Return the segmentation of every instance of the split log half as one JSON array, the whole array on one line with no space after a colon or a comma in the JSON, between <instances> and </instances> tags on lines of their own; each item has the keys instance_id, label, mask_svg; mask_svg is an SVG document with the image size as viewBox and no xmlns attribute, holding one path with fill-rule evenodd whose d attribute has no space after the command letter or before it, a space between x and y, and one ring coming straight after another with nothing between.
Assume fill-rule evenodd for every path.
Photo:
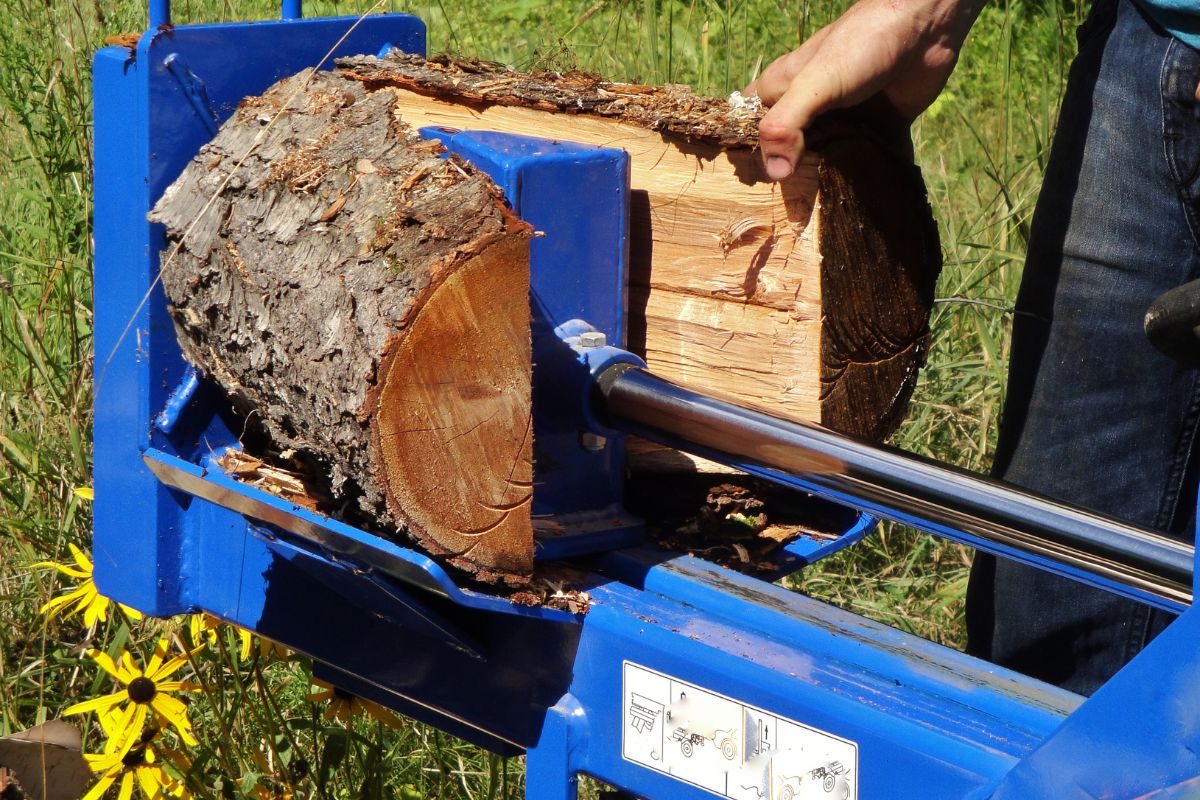
<instances>
[{"instance_id":1,"label":"split log half","mask_svg":"<svg viewBox=\"0 0 1200 800\"><path fill-rule=\"evenodd\" d=\"M840 121L808 136L814 148L785 183L767 181L756 146L760 110L696 95L683 86L654 87L608 82L589 72L518 74L495 64L393 54L383 59L361 57L339 61L340 72L363 82L373 92L388 91L396 97L396 111L409 125L494 130L622 148L631 156L629 345L660 376L786 416L814 421L851 435L878 441L892 432L902 419L929 345L928 321L942 258L936 228L906 133L898 145L871 128Z\"/></svg>"},{"instance_id":2,"label":"split log half","mask_svg":"<svg viewBox=\"0 0 1200 800\"><path fill-rule=\"evenodd\" d=\"M169 246L162 257L162 280L186 359L220 382L250 423L263 427L276 453L297 466L335 510L386 534L405 527L424 549L486 580L520 584L532 569L532 481L528 227L514 217L491 181L397 123L395 97L327 73L302 73L245 102L163 196L151 218L166 225Z\"/></svg>"}]
</instances>

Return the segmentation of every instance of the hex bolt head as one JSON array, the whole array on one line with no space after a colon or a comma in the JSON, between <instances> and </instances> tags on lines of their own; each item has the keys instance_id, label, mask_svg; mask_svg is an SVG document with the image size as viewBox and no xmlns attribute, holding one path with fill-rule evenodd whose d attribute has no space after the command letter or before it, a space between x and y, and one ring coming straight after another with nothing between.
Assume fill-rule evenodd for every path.
<instances>
[{"instance_id":1,"label":"hex bolt head","mask_svg":"<svg viewBox=\"0 0 1200 800\"><path fill-rule=\"evenodd\" d=\"M607 441L605 437L589 432L582 432L579 439L581 447L588 452L600 452L606 447Z\"/></svg>"},{"instance_id":2,"label":"hex bolt head","mask_svg":"<svg viewBox=\"0 0 1200 800\"><path fill-rule=\"evenodd\" d=\"M579 335L579 346L586 348L602 347L606 345L606 336L603 332L597 331L587 331Z\"/></svg>"}]
</instances>

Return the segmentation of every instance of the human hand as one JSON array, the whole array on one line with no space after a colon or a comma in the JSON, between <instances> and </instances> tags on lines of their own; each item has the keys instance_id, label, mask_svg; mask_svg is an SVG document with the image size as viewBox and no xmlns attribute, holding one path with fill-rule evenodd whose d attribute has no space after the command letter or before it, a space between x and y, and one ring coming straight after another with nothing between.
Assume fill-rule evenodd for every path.
<instances>
[{"instance_id":1,"label":"human hand","mask_svg":"<svg viewBox=\"0 0 1200 800\"><path fill-rule=\"evenodd\" d=\"M804 151L804 132L820 114L835 109L851 107L877 96L908 124L935 100L951 74L966 35L981 10L984 0L861 0L834 22L818 31L794 51L775 60L743 93L758 95L769 109L759 125L760 143L768 176L775 181L791 175Z\"/></svg>"}]
</instances>

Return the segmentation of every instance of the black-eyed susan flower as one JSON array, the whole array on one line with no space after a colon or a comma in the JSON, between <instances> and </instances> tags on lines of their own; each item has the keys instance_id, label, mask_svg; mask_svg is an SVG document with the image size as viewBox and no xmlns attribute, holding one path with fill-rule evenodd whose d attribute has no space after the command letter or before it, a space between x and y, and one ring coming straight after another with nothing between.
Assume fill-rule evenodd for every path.
<instances>
[{"instance_id":1,"label":"black-eyed susan flower","mask_svg":"<svg viewBox=\"0 0 1200 800\"><path fill-rule=\"evenodd\" d=\"M199 647L205 644L216 648L218 642L218 638L223 627L229 627L236 631L239 643L238 654L238 661L246 661L250 657L252 645L252 636L251 632L239 626L228 624L217 618L207 613L192 614L189 619L189 637L193 647Z\"/></svg>"},{"instance_id":2,"label":"black-eyed susan flower","mask_svg":"<svg viewBox=\"0 0 1200 800\"><path fill-rule=\"evenodd\" d=\"M395 729L401 728L401 722L395 714L381 705L357 696L347 691L314 678L312 682L321 690L308 694L307 699L311 702L329 701L322 715L327 720L337 720L348 726L354 716L364 713L379 722Z\"/></svg>"},{"instance_id":3,"label":"black-eyed susan flower","mask_svg":"<svg viewBox=\"0 0 1200 800\"><path fill-rule=\"evenodd\" d=\"M108 736L103 753L97 754L84 754L85 761L98 777L96 782L81 800L97 800L119 780L118 800L131 800L136 785L146 800L165 800L169 798L189 800L191 796L185 785L163 769L158 756L163 756L184 774L189 766L185 757L164 747L156 740L158 728L149 728L134 736L129 736L132 707L125 709L116 709L100 714L101 727Z\"/></svg>"},{"instance_id":4,"label":"black-eyed susan flower","mask_svg":"<svg viewBox=\"0 0 1200 800\"><path fill-rule=\"evenodd\" d=\"M167 659L168 641L164 638L159 640L145 670L139 669L131 654L123 649L116 660L101 651L91 650L88 654L100 667L123 685L124 690L74 704L63 712L64 716L95 711L104 719L125 703L131 704L123 718L127 720L128 729L122 733L122 739L138 735L142 730L148 714L152 711L158 727L170 725L186 745L193 746L198 742L192 735L186 705L178 698L171 696L170 692L197 691L198 687L186 681L167 680L188 662L188 654Z\"/></svg>"},{"instance_id":5,"label":"black-eyed susan flower","mask_svg":"<svg viewBox=\"0 0 1200 800\"><path fill-rule=\"evenodd\" d=\"M254 785L251 794L257 800L294 800L295 794L294 790L282 784L278 784L264 785L261 781Z\"/></svg>"},{"instance_id":6,"label":"black-eyed susan flower","mask_svg":"<svg viewBox=\"0 0 1200 800\"><path fill-rule=\"evenodd\" d=\"M290 655L288 648L281 644L260 635L257 637L259 658L265 660L277 660L286 661Z\"/></svg>"},{"instance_id":7,"label":"black-eyed susan flower","mask_svg":"<svg viewBox=\"0 0 1200 800\"><path fill-rule=\"evenodd\" d=\"M74 564L63 564L47 561L35 563L34 568L46 567L52 568L64 575L79 581L78 585L73 589L52 599L41 607L40 611L51 619L60 614L67 618L82 612L85 625L89 627L108 619L108 609L112 601L99 593L93 579L93 563L75 544L68 544ZM124 612L132 619L140 619L142 615L134 609L121 605Z\"/></svg>"},{"instance_id":8,"label":"black-eyed susan flower","mask_svg":"<svg viewBox=\"0 0 1200 800\"><path fill-rule=\"evenodd\" d=\"M253 752L252 757L260 773L250 793L256 800L294 800L295 791L285 778L281 777L272 766L272 760L262 752Z\"/></svg>"}]
</instances>

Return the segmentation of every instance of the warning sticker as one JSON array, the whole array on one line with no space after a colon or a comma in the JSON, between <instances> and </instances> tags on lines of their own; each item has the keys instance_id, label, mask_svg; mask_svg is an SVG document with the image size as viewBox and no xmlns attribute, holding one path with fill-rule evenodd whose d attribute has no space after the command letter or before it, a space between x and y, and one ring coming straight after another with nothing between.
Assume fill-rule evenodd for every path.
<instances>
[{"instance_id":1,"label":"warning sticker","mask_svg":"<svg viewBox=\"0 0 1200 800\"><path fill-rule=\"evenodd\" d=\"M857 800L857 744L627 661L623 665L623 696L622 757L724 797L742 800Z\"/></svg>"}]
</instances>

